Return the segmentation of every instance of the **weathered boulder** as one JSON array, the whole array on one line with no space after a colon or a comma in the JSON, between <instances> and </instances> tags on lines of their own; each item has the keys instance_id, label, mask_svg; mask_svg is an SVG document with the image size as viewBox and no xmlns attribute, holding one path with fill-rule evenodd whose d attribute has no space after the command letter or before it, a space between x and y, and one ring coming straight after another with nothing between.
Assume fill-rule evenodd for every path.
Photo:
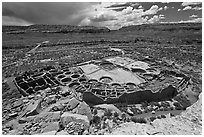
<instances>
[{"instance_id":1,"label":"weathered boulder","mask_svg":"<svg viewBox=\"0 0 204 137\"><path fill-rule=\"evenodd\" d=\"M41 125L45 127L44 128L40 130L43 132L48 132L53 131L57 132L59 129L59 122L53 122L49 123L45 123L45 125Z\"/></svg>"},{"instance_id":2,"label":"weathered boulder","mask_svg":"<svg viewBox=\"0 0 204 137\"><path fill-rule=\"evenodd\" d=\"M41 109L41 105L42 99L39 99L39 100L31 102L26 109L27 114L26 115L26 116L30 116L35 115L40 113Z\"/></svg>"},{"instance_id":3,"label":"weathered boulder","mask_svg":"<svg viewBox=\"0 0 204 137\"><path fill-rule=\"evenodd\" d=\"M91 111L90 106L89 108L89 104L88 106L85 102L81 102L77 108L76 107L76 112L77 114L86 115L88 117L89 121L91 121L93 117Z\"/></svg>"},{"instance_id":4,"label":"weathered boulder","mask_svg":"<svg viewBox=\"0 0 204 137\"><path fill-rule=\"evenodd\" d=\"M31 119L35 122L45 121L46 122L56 122L60 120L61 113L59 111L57 112L43 112L38 115L36 115L35 117L31 117L28 119Z\"/></svg>"},{"instance_id":5,"label":"weathered boulder","mask_svg":"<svg viewBox=\"0 0 204 137\"><path fill-rule=\"evenodd\" d=\"M61 87L61 91L60 89L59 94L65 97L69 95L70 95L71 91L70 91L69 87Z\"/></svg>"},{"instance_id":6,"label":"weathered boulder","mask_svg":"<svg viewBox=\"0 0 204 137\"><path fill-rule=\"evenodd\" d=\"M56 135L69 135L66 131L62 130L62 131L56 133Z\"/></svg>"},{"instance_id":7,"label":"weathered boulder","mask_svg":"<svg viewBox=\"0 0 204 137\"><path fill-rule=\"evenodd\" d=\"M67 106L69 110L70 109L71 110L75 108L79 105L80 101L79 102L76 98L72 98L69 102Z\"/></svg>"},{"instance_id":8,"label":"weathered boulder","mask_svg":"<svg viewBox=\"0 0 204 137\"><path fill-rule=\"evenodd\" d=\"M45 98L45 99L47 103L47 104L51 104L56 103L57 97L56 99L56 95L51 95Z\"/></svg>"},{"instance_id":9,"label":"weathered boulder","mask_svg":"<svg viewBox=\"0 0 204 137\"><path fill-rule=\"evenodd\" d=\"M23 103L22 99L20 99L16 100L13 104L12 109L16 108L22 105Z\"/></svg>"},{"instance_id":10,"label":"weathered boulder","mask_svg":"<svg viewBox=\"0 0 204 137\"><path fill-rule=\"evenodd\" d=\"M51 108L51 111L62 111L64 108L64 106L60 103L56 104Z\"/></svg>"},{"instance_id":11,"label":"weathered boulder","mask_svg":"<svg viewBox=\"0 0 204 137\"><path fill-rule=\"evenodd\" d=\"M56 133L55 129L54 131L45 132L41 134L37 134L40 135L55 135Z\"/></svg>"},{"instance_id":12,"label":"weathered boulder","mask_svg":"<svg viewBox=\"0 0 204 137\"><path fill-rule=\"evenodd\" d=\"M88 117L84 115L69 113L71 112L64 112L61 116L61 122L64 127L66 127L67 124L74 121L74 122L81 123L85 126L85 129L88 129L90 123Z\"/></svg>"},{"instance_id":13,"label":"weathered boulder","mask_svg":"<svg viewBox=\"0 0 204 137\"><path fill-rule=\"evenodd\" d=\"M22 117L24 118L21 118L18 120L19 124L23 124L29 121L27 120L29 119Z\"/></svg>"},{"instance_id":14,"label":"weathered boulder","mask_svg":"<svg viewBox=\"0 0 204 137\"><path fill-rule=\"evenodd\" d=\"M101 118L104 116L105 112L104 110L100 109L98 111L97 109L97 114L96 115Z\"/></svg>"},{"instance_id":15,"label":"weathered boulder","mask_svg":"<svg viewBox=\"0 0 204 137\"><path fill-rule=\"evenodd\" d=\"M18 116L18 113L16 112L14 112L7 115L11 118Z\"/></svg>"}]
</instances>

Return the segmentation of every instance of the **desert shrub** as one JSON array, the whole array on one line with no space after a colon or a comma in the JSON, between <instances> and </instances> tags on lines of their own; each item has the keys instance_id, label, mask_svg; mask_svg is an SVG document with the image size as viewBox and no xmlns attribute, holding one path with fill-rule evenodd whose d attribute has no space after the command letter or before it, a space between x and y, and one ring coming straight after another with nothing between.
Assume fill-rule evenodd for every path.
<instances>
[{"instance_id":1,"label":"desert shrub","mask_svg":"<svg viewBox=\"0 0 204 137\"><path fill-rule=\"evenodd\" d=\"M166 118L166 116L165 115L161 115L161 118Z\"/></svg>"},{"instance_id":2,"label":"desert shrub","mask_svg":"<svg viewBox=\"0 0 204 137\"><path fill-rule=\"evenodd\" d=\"M144 109L145 108L148 106L148 103L146 102L142 102L141 105Z\"/></svg>"},{"instance_id":3,"label":"desert shrub","mask_svg":"<svg viewBox=\"0 0 204 137\"><path fill-rule=\"evenodd\" d=\"M123 112L121 116L124 121L126 120L126 114L124 113Z\"/></svg>"},{"instance_id":4,"label":"desert shrub","mask_svg":"<svg viewBox=\"0 0 204 137\"><path fill-rule=\"evenodd\" d=\"M161 119L161 118L160 114L158 117L157 115L157 119Z\"/></svg>"},{"instance_id":5,"label":"desert shrub","mask_svg":"<svg viewBox=\"0 0 204 137\"><path fill-rule=\"evenodd\" d=\"M180 103L179 102L175 102L172 104L176 107L181 107Z\"/></svg>"},{"instance_id":6,"label":"desert shrub","mask_svg":"<svg viewBox=\"0 0 204 137\"><path fill-rule=\"evenodd\" d=\"M147 123L146 119L144 118L142 118L132 117L131 120L136 123Z\"/></svg>"},{"instance_id":7,"label":"desert shrub","mask_svg":"<svg viewBox=\"0 0 204 137\"><path fill-rule=\"evenodd\" d=\"M95 124L99 124L101 120L100 121L100 117L95 115L94 117L93 115L92 123Z\"/></svg>"},{"instance_id":8,"label":"desert shrub","mask_svg":"<svg viewBox=\"0 0 204 137\"><path fill-rule=\"evenodd\" d=\"M120 115L116 112L114 112L114 117L118 118L117 117Z\"/></svg>"},{"instance_id":9,"label":"desert shrub","mask_svg":"<svg viewBox=\"0 0 204 137\"><path fill-rule=\"evenodd\" d=\"M97 109L94 109L93 112L94 115L98 114L97 113Z\"/></svg>"},{"instance_id":10,"label":"desert shrub","mask_svg":"<svg viewBox=\"0 0 204 137\"><path fill-rule=\"evenodd\" d=\"M157 118L155 117L150 117L150 120L153 121Z\"/></svg>"},{"instance_id":11,"label":"desert shrub","mask_svg":"<svg viewBox=\"0 0 204 137\"><path fill-rule=\"evenodd\" d=\"M106 110L104 114L104 115L108 117L112 116L112 114L110 110Z\"/></svg>"},{"instance_id":12,"label":"desert shrub","mask_svg":"<svg viewBox=\"0 0 204 137\"><path fill-rule=\"evenodd\" d=\"M182 107L180 106L177 107L176 105L175 109L178 110L182 110Z\"/></svg>"},{"instance_id":13,"label":"desert shrub","mask_svg":"<svg viewBox=\"0 0 204 137\"><path fill-rule=\"evenodd\" d=\"M171 117L176 116L174 114L170 113L170 115Z\"/></svg>"},{"instance_id":14,"label":"desert shrub","mask_svg":"<svg viewBox=\"0 0 204 137\"><path fill-rule=\"evenodd\" d=\"M174 110L174 107L170 107L171 110Z\"/></svg>"}]
</instances>

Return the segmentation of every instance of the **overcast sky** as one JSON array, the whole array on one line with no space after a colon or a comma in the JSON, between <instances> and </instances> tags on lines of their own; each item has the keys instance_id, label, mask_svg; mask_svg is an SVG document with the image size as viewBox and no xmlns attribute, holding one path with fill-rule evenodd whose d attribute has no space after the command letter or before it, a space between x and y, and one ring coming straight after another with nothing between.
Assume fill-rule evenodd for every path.
<instances>
[{"instance_id":1,"label":"overcast sky","mask_svg":"<svg viewBox=\"0 0 204 137\"><path fill-rule=\"evenodd\" d=\"M122 2L115 2L109 3L105 2L99 3L79 3L73 3L69 2L65 3L51 3L53 2L42 3L38 2L34 3L28 2L30 3L16 2L18 3L10 2L3 2L2 5L2 25L19 25L42 24L54 24L77 25L105 26L111 29L117 29L123 26L140 24L149 23L177 22L202 22L202 4L198 2L190 2L186 3L178 2L163 3L153 2Z\"/></svg>"}]
</instances>

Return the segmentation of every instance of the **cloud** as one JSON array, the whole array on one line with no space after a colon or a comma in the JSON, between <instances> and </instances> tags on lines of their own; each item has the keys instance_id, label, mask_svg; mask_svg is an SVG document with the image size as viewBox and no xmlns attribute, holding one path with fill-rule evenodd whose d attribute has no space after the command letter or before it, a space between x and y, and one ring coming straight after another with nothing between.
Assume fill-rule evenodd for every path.
<instances>
[{"instance_id":1,"label":"cloud","mask_svg":"<svg viewBox=\"0 0 204 137\"><path fill-rule=\"evenodd\" d=\"M20 20L24 20L28 22L42 24L65 24L76 25L84 19L86 15L83 11L85 6L86 7L88 8L97 3L78 3L64 2L66 3L60 2L15 2L17 3L13 2L5 3L5 1L2 5L2 14L3 16L7 16L14 17Z\"/></svg>"},{"instance_id":2,"label":"cloud","mask_svg":"<svg viewBox=\"0 0 204 137\"><path fill-rule=\"evenodd\" d=\"M194 15L194 14L188 17L191 18L197 18L198 16L199 15Z\"/></svg>"},{"instance_id":3,"label":"cloud","mask_svg":"<svg viewBox=\"0 0 204 137\"><path fill-rule=\"evenodd\" d=\"M126 14L124 15L128 14L131 14L133 11L133 7L128 6L127 8L126 6L126 8L122 10L122 14Z\"/></svg>"},{"instance_id":4,"label":"cloud","mask_svg":"<svg viewBox=\"0 0 204 137\"><path fill-rule=\"evenodd\" d=\"M184 6L197 5L203 4L200 2L184 2L180 5Z\"/></svg>"},{"instance_id":5,"label":"cloud","mask_svg":"<svg viewBox=\"0 0 204 137\"><path fill-rule=\"evenodd\" d=\"M164 10L167 10L169 8L166 6L165 5Z\"/></svg>"},{"instance_id":6,"label":"cloud","mask_svg":"<svg viewBox=\"0 0 204 137\"><path fill-rule=\"evenodd\" d=\"M185 20L175 21L171 22L173 21L167 22L159 22L162 23L202 23L202 18L197 18L193 19L187 20L183 21Z\"/></svg>"},{"instance_id":7,"label":"cloud","mask_svg":"<svg viewBox=\"0 0 204 137\"><path fill-rule=\"evenodd\" d=\"M202 10L202 7L197 7L197 6L191 9L198 11L196 10Z\"/></svg>"},{"instance_id":8,"label":"cloud","mask_svg":"<svg viewBox=\"0 0 204 137\"><path fill-rule=\"evenodd\" d=\"M163 9L162 7L160 8L156 5L152 5L150 9L144 12L146 13L143 14L148 15L150 15L155 14L159 11Z\"/></svg>"},{"instance_id":9,"label":"cloud","mask_svg":"<svg viewBox=\"0 0 204 137\"><path fill-rule=\"evenodd\" d=\"M110 3L110 5L105 8L109 8L122 7L126 7L130 6L139 5L137 3L133 2L117 2L113 3L114 2Z\"/></svg>"},{"instance_id":10,"label":"cloud","mask_svg":"<svg viewBox=\"0 0 204 137\"><path fill-rule=\"evenodd\" d=\"M117 29L123 26L131 25L135 25L147 23L152 23L159 22L159 20L166 18L162 15L156 15L161 9L162 11L162 7L159 8L157 5L152 5L148 10L144 11L143 7L137 8L131 6L127 6L119 11L112 10L112 8L108 8L113 6L109 6L107 9L107 3L99 3L101 4L94 5L88 10L87 8L87 17L80 22L80 25L86 25L101 26L105 26L111 29ZM152 15L154 16L151 18L147 17ZM120 9L122 5L120 5Z\"/></svg>"},{"instance_id":11,"label":"cloud","mask_svg":"<svg viewBox=\"0 0 204 137\"><path fill-rule=\"evenodd\" d=\"M92 17L90 17L90 20L94 22L101 22L105 21L116 20L116 17L114 15L104 14L98 14L100 15L96 15Z\"/></svg>"},{"instance_id":12,"label":"cloud","mask_svg":"<svg viewBox=\"0 0 204 137\"><path fill-rule=\"evenodd\" d=\"M160 20L165 18L164 17L163 15L159 15L158 17L158 15L154 15L151 19L148 20L148 23L156 23L160 21Z\"/></svg>"},{"instance_id":13,"label":"cloud","mask_svg":"<svg viewBox=\"0 0 204 137\"><path fill-rule=\"evenodd\" d=\"M143 8L141 4L138 8L141 9Z\"/></svg>"},{"instance_id":14,"label":"cloud","mask_svg":"<svg viewBox=\"0 0 204 137\"><path fill-rule=\"evenodd\" d=\"M187 6L182 9L184 10L194 10L199 11L197 10L202 10L202 7L196 7L198 6L195 7Z\"/></svg>"},{"instance_id":15,"label":"cloud","mask_svg":"<svg viewBox=\"0 0 204 137\"><path fill-rule=\"evenodd\" d=\"M179 11L181 11L181 9L176 10Z\"/></svg>"},{"instance_id":16,"label":"cloud","mask_svg":"<svg viewBox=\"0 0 204 137\"><path fill-rule=\"evenodd\" d=\"M31 25L33 24L24 20L13 17L6 16L2 16L2 25L9 25L14 26L12 25L25 26Z\"/></svg>"},{"instance_id":17,"label":"cloud","mask_svg":"<svg viewBox=\"0 0 204 137\"><path fill-rule=\"evenodd\" d=\"M202 18L194 18L196 19L192 19L184 21L183 20L178 22L181 23L201 23L202 22Z\"/></svg>"},{"instance_id":18,"label":"cloud","mask_svg":"<svg viewBox=\"0 0 204 137\"><path fill-rule=\"evenodd\" d=\"M111 29L117 29L123 26L132 25L145 24L159 22L166 18L159 11L165 10L170 7L164 6L165 7L160 7L154 3L149 9L144 9L145 5L142 6L135 2L109 2L91 3L85 2L87 3L72 3L68 2L60 3L62 2L36 3L24 3L21 2L17 3L3 3L2 6L3 23L5 24L10 22L12 24L36 24L34 23L43 24L62 24L75 25L79 25L84 26L82 25L101 26L105 26Z\"/></svg>"},{"instance_id":19,"label":"cloud","mask_svg":"<svg viewBox=\"0 0 204 137\"><path fill-rule=\"evenodd\" d=\"M191 6L187 6L183 8L184 12L186 10L189 10L193 8Z\"/></svg>"},{"instance_id":20,"label":"cloud","mask_svg":"<svg viewBox=\"0 0 204 137\"><path fill-rule=\"evenodd\" d=\"M165 19L165 16L162 14L160 14L159 17L161 19Z\"/></svg>"}]
</instances>

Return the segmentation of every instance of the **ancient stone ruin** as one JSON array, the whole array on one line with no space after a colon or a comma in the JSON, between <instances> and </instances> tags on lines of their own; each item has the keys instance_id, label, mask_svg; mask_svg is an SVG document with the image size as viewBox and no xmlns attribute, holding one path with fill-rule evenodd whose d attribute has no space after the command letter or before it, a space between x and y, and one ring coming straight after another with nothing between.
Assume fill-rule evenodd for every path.
<instances>
[{"instance_id":1,"label":"ancient stone ruin","mask_svg":"<svg viewBox=\"0 0 204 137\"><path fill-rule=\"evenodd\" d=\"M60 65L59 67L49 66L42 69L24 73L20 76L15 78L14 82L17 87L21 93L25 96L32 94L40 90L43 90L49 87L66 86L71 89L72 92L80 92L83 96L83 100L89 104L93 104L93 105L105 103L112 104L116 103L120 103L135 104L143 102L160 101L173 98L175 96L188 84L189 78L174 68L169 71L169 67L165 67L165 65L170 65L159 61L152 60L148 58L141 60L134 60L130 58L126 57L118 57L113 57L105 58L101 60L93 60L79 64L74 67L70 67L70 68L65 65Z\"/></svg>"}]
</instances>

